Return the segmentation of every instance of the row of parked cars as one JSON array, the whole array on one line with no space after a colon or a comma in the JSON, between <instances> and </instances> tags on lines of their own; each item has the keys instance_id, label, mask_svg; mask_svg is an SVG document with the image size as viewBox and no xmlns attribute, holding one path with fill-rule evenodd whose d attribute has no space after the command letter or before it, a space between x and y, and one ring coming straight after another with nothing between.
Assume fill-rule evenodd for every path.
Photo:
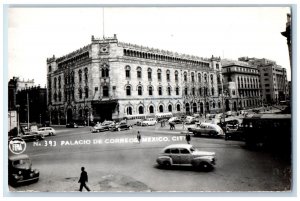
<instances>
[{"instance_id":1,"label":"row of parked cars","mask_svg":"<svg viewBox=\"0 0 300 201\"><path fill-rule=\"evenodd\" d=\"M132 129L132 125L127 124L126 121L123 121L116 123L113 121L105 121L101 123L97 123L93 128L92 126L92 132L96 132L109 131L118 131Z\"/></svg>"}]
</instances>

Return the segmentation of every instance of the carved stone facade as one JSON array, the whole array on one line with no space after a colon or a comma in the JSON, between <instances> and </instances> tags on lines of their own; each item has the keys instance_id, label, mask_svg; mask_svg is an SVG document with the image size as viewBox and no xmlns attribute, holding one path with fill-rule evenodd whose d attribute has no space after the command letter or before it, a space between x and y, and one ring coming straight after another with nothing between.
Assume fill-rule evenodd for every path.
<instances>
[{"instance_id":1,"label":"carved stone facade","mask_svg":"<svg viewBox=\"0 0 300 201\"><path fill-rule=\"evenodd\" d=\"M62 124L71 121L101 121L111 119L118 120L133 116L154 116L158 113L162 113L171 112L175 115L186 114L197 114L216 113L222 111L222 101L220 95L222 92L222 68L220 58L211 57L207 59L183 54L124 43L118 41L116 36L111 38L97 39L92 36L92 40L90 44L65 56L59 58L53 57L47 59L48 75L48 105L52 123Z\"/></svg>"}]
</instances>

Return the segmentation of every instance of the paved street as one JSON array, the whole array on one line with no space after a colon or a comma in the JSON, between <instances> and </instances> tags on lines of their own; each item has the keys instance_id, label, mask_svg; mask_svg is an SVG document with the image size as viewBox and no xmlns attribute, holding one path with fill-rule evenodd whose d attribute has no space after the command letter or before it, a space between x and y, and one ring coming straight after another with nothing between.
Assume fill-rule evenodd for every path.
<instances>
[{"instance_id":1,"label":"paved street","mask_svg":"<svg viewBox=\"0 0 300 201\"><path fill-rule=\"evenodd\" d=\"M33 167L40 170L40 179L37 183L10 189L20 191L41 191L45 192L62 191L78 191L79 186L78 181L80 174L80 168L84 166L89 176L88 186L94 191L182 191L186 192L191 191L281 191L290 190L290 178L289 173L290 165L269 153L251 151L244 148L244 143L237 141L228 141L205 137L192 137L191 143L200 150L215 151L217 159L215 169L210 172L197 171L189 167L176 167L169 169L163 169L157 166L156 157L163 147L176 143L186 143L182 130L182 126L178 124L176 130L170 131L168 126L161 129L160 125L149 127L135 127L131 130L116 132L111 131L96 133L92 133L88 127L76 128L54 127L57 132L57 136L47 137L39 145L32 142L27 143L26 153L32 158ZM136 134L139 129L143 141L139 144L136 140Z\"/></svg>"}]
</instances>

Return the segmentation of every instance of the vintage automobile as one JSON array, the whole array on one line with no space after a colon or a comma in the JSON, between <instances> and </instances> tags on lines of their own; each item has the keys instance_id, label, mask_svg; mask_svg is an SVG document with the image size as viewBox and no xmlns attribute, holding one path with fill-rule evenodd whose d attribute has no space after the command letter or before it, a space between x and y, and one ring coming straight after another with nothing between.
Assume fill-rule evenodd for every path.
<instances>
[{"instance_id":1,"label":"vintage automobile","mask_svg":"<svg viewBox=\"0 0 300 201\"><path fill-rule=\"evenodd\" d=\"M19 135L20 139L21 138L25 141L35 141L44 140L44 135L38 131L32 131L28 132L25 132Z\"/></svg>"},{"instance_id":2,"label":"vintage automobile","mask_svg":"<svg viewBox=\"0 0 300 201\"><path fill-rule=\"evenodd\" d=\"M206 171L213 169L216 160L215 157L215 153L213 152L198 151L193 145L189 144L174 144L168 146L164 148L160 154L158 156L156 162L161 166L168 167L174 165L188 166L192 166L198 169L199 168Z\"/></svg>"},{"instance_id":3,"label":"vintage automobile","mask_svg":"<svg viewBox=\"0 0 300 201\"><path fill-rule=\"evenodd\" d=\"M155 118L148 118L146 119L141 122L141 126L151 126L156 125L157 122Z\"/></svg>"},{"instance_id":4,"label":"vintage automobile","mask_svg":"<svg viewBox=\"0 0 300 201\"><path fill-rule=\"evenodd\" d=\"M127 124L126 122L119 122L121 123L117 123L113 126L112 126L111 130L114 131L119 131L123 130L132 129L132 126Z\"/></svg>"},{"instance_id":5,"label":"vintage automobile","mask_svg":"<svg viewBox=\"0 0 300 201\"><path fill-rule=\"evenodd\" d=\"M78 124L74 122L69 122L71 123L67 123L66 126L68 128L78 128Z\"/></svg>"},{"instance_id":6,"label":"vintage automobile","mask_svg":"<svg viewBox=\"0 0 300 201\"><path fill-rule=\"evenodd\" d=\"M93 133L98 132L107 131L111 129L110 125L97 123L92 129L92 131Z\"/></svg>"},{"instance_id":7,"label":"vintage automobile","mask_svg":"<svg viewBox=\"0 0 300 201\"><path fill-rule=\"evenodd\" d=\"M180 118L176 117L171 117L168 121L168 122L172 122L176 124L181 124L183 122Z\"/></svg>"},{"instance_id":8,"label":"vintage automobile","mask_svg":"<svg viewBox=\"0 0 300 201\"><path fill-rule=\"evenodd\" d=\"M56 132L52 127L42 127L37 130L42 134L44 135L42 136L53 136L57 133Z\"/></svg>"},{"instance_id":9,"label":"vintage automobile","mask_svg":"<svg viewBox=\"0 0 300 201\"><path fill-rule=\"evenodd\" d=\"M224 136L224 133L220 126L219 126L215 124L203 122L204 123L197 124L196 127L190 127L189 126L188 131L193 133L195 137L196 136L207 135L216 137L219 136Z\"/></svg>"},{"instance_id":10,"label":"vintage automobile","mask_svg":"<svg viewBox=\"0 0 300 201\"><path fill-rule=\"evenodd\" d=\"M39 179L39 171L36 169L32 169L32 164L30 159L28 155L24 154L19 154L21 155L14 155L9 157L8 160L8 181L11 186L16 186L24 183L31 182L37 182Z\"/></svg>"}]
</instances>

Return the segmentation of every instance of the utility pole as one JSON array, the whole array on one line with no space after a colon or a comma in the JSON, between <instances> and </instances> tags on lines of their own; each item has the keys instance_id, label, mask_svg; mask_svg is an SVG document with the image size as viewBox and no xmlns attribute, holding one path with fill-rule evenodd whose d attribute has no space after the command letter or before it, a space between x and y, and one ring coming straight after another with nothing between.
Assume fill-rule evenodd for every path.
<instances>
[{"instance_id":1,"label":"utility pole","mask_svg":"<svg viewBox=\"0 0 300 201\"><path fill-rule=\"evenodd\" d=\"M28 119L27 124L27 128L29 132L29 120L30 122L29 115L30 114L29 107L30 109L29 104L29 95L27 91L27 121Z\"/></svg>"}]
</instances>

